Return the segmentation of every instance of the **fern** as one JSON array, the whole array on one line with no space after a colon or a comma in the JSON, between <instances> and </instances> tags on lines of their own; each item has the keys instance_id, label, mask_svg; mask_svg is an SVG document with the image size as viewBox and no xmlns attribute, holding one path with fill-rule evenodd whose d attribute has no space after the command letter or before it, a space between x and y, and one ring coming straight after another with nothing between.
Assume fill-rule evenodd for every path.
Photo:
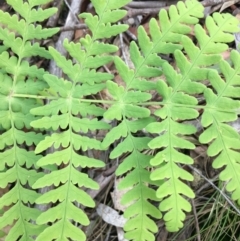
<instances>
[{"instance_id":1,"label":"fern","mask_svg":"<svg viewBox=\"0 0 240 241\"><path fill-rule=\"evenodd\" d=\"M127 231L126 238L130 239L143 240L148 238L155 239L151 232L156 232L157 228L155 224L148 216L149 215L156 218L161 218L161 213L147 200L157 200L153 189L148 187L146 184L154 184L149 177L149 173L145 168L149 168L149 161L151 156L140 152L146 149L150 138L146 137L137 137L133 134L142 129L153 120L149 117L151 112L146 108L137 106L137 104L148 100L152 97L148 93L144 93L140 91L130 91L126 92L123 87L109 81L107 87L109 92L116 102L105 112L104 117L109 120L121 120L121 123L115 127L114 126L106 136L103 142L104 147L109 145L120 138L122 138L122 142L118 144L116 148L110 153L110 158L118 158L124 153L131 153L118 168L115 175L121 175L130 171L132 171L119 183L119 188L122 189L131 187L131 190L129 191L123 196L122 203L126 205L134 201L134 204L128 207L124 213L125 217L129 219L125 226L125 230ZM127 85L134 75L133 71L128 71L127 67L119 57L115 61L117 70L120 72L121 76Z\"/></svg>"},{"instance_id":2,"label":"fern","mask_svg":"<svg viewBox=\"0 0 240 241\"><path fill-rule=\"evenodd\" d=\"M161 218L162 214L152 205L150 201L160 201L159 197L155 196L153 189L148 187L150 185L162 185L162 181L153 181L150 177L149 169L151 156L143 153L140 151L148 149L148 144L152 140L147 137L135 137L134 133L143 129L150 123L155 121L150 116L150 111L145 107L141 107L141 104L151 99L151 95L142 91L152 90L157 87L154 82L150 82L145 79L162 75L161 68L165 61L160 58L158 54L167 54L172 53L177 49L182 49L181 40L182 35L190 33L191 29L188 25L197 23L199 17L202 17L202 6L196 2L189 1L186 5L181 2L178 3L177 7L171 6L169 10L169 14L164 10L160 12L159 16L160 28L156 20L152 19L149 23L151 40L148 36L142 26L138 30L138 36L140 52L135 42L131 42L130 49L131 60L134 64L135 70L129 70L118 57L115 60L116 67L125 83L125 88L109 82L107 86L109 92L117 102L105 112L104 117L111 120L115 119L121 120L121 124L111 130L106 137L103 144L109 145L117 139L122 138L122 142L112 151L110 158L116 158L127 152L131 153L118 168L116 172L117 175L128 174L119 185L120 189L132 187L132 189L125 194L121 203L129 205L124 214L128 220L125 226L126 238L136 240L154 240L153 233L157 232L157 227L152 218Z\"/></svg>"},{"instance_id":3,"label":"fern","mask_svg":"<svg viewBox=\"0 0 240 241\"><path fill-rule=\"evenodd\" d=\"M39 158L32 150L32 146L36 145L42 140L44 135L40 133L36 133L31 130L30 123L34 118L29 112L31 108L35 107L40 104L34 99L20 98L17 95L36 95L47 86L43 81L43 77L45 71L34 66L30 66L26 58L36 55L46 58L50 58L50 54L37 43L31 44L32 39L43 39L51 36L56 33L59 29L43 29L37 22L44 20L55 13L57 9L51 8L44 10L42 9L38 12L33 8L39 5L34 1L27 2L8 0L7 2L20 14L20 18L15 15L11 16L7 13L0 11L0 21L6 28L0 28L0 38L3 42L5 49L0 55L0 80L1 84L0 91L0 127L1 131L0 142L0 187L5 188L10 184L14 184L8 193L1 197L0 202L0 210L5 206L9 206L8 210L0 217L0 230L7 225L13 225L5 240L33 240L33 237L37 235L43 231L44 226L35 224L35 221L40 211L32 207L39 195L41 195L32 189L33 183L44 174L35 170L38 168L36 164ZM12 55L5 51L9 49L12 51ZM41 4L41 0L37 2Z\"/></svg>"},{"instance_id":4,"label":"fern","mask_svg":"<svg viewBox=\"0 0 240 241\"><path fill-rule=\"evenodd\" d=\"M196 110L198 99L188 94L198 94L203 92L205 88L204 84L193 82L194 81L205 80L208 76L210 69L205 67L210 66L219 62L221 58L220 54L228 48L226 44L220 43L234 40L232 36L225 31L237 31L236 25L237 21L229 15L214 14L213 17L207 17L206 25L209 35L205 31L200 25L195 25L195 35L199 43L199 47L195 46L190 38L186 36L182 36L182 43L189 58L189 61L180 50L176 50L174 53L177 65L180 71L179 75L168 63L163 63L163 72L167 80L168 87L164 81L158 82L157 90L163 99L163 107L154 113L162 119L161 123L152 123L146 129L152 133L161 133L161 135L150 142L149 145L150 149L163 148L151 161L151 165L160 166L152 173L151 178L154 180L159 180L169 179L164 184L159 187L156 195L160 198L165 198L160 204L160 210L166 212L164 218L168 230L173 231L178 231L183 225L186 214L182 211L189 212L192 206L182 196L193 198L195 193L181 180L192 181L194 177L180 166L180 164L193 164L193 160L188 156L178 151L181 149L193 149L196 147L183 136L196 133L196 127L178 122L190 119L196 119L199 114ZM218 24L222 28L215 28Z\"/></svg>"},{"instance_id":5,"label":"fern","mask_svg":"<svg viewBox=\"0 0 240 241\"><path fill-rule=\"evenodd\" d=\"M95 94L105 88L106 81L114 77L110 74L95 71L95 69L112 61L112 57L110 53L116 52L117 48L113 45L101 43L98 40L116 35L127 29L127 25L119 25L113 24L126 14L126 11L115 9L127 3L129 1L122 1L120 6L116 1L105 2L93 1L92 2L99 16L93 16L87 13L81 14L81 17L86 18L86 23L93 34L81 39L79 43L74 44L66 41L63 44L70 56L76 60L75 64L71 59L67 60L54 49L50 47L49 51L59 67L62 68L69 80L59 79L52 75L44 75L45 80L49 86L49 92L57 91L54 96L56 98L47 105L30 110L33 115L42 116L37 120L31 123L33 127L52 131L51 136L48 136L37 145L35 152L40 153L51 147L54 147L54 152L41 158L38 162L38 166L45 167L51 165L55 165L59 166L64 164L64 168L55 170L36 181L33 187L38 188L54 185L55 189L48 192L39 197L36 202L42 204L51 202L56 204L37 218L37 224L41 225L45 225L51 221L52 225L46 228L37 238L37 240L65 240L68 238L75 240L86 240L85 234L71 222L73 221L81 225L89 225L89 219L79 206L91 207L95 206L94 202L89 195L85 192L83 188L98 189L98 184L92 180L85 174L81 172L81 169L86 167L93 168L103 167L104 163L96 159L84 156L81 152L89 149L102 150L101 141L87 137L90 131L109 129L109 125L103 121L96 119L102 116L104 112L102 108L97 106L86 99L90 95ZM60 129L64 130L59 133Z\"/></svg>"},{"instance_id":6,"label":"fern","mask_svg":"<svg viewBox=\"0 0 240 241\"><path fill-rule=\"evenodd\" d=\"M239 184L240 180L239 171L239 143L240 139L239 135L235 129L227 124L228 123L237 119L237 115L239 111L240 103L238 99L239 97L239 61L240 57L238 52L232 50L231 55L231 62L232 66L230 66L228 62L222 60L219 64L220 70L224 77L223 80L216 71L211 71L208 76L213 89L207 88L204 93L206 100L206 107L202 116L201 123L206 129L201 135L199 140L203 143L210 143L210 145L207 152L209 156L214 157L213 168L219 168L225 166L224 170L221 171L220 175L220 179L227 182L226 190L232 193L232 199L237 201L240 205L240 199Z\"/></svg>"},{"instance_id":7,"label":"fern","mask_svg":"<svg viewBox=\"0 0 240 241\"><path fill-rule=\"evenodd\" d=\"M152 19L149 24L149 34L140 26L138 30L138 43L134 42L130 43L130 57L134 67L130 69L120 57L115 56L118 47L103 41L127 30L128 25L116 23L126 15L126 10L119 9L131 0L91 0L97 14L83 13L79 16L84 19L91 33L82 38L77 44L66 40L62 43L69 55L67 59L52 47L47 50L40 46L40 40L53 36L59 29L43 29L38 22L45 20L55 13L55 8L42 9L40 5L49 2L48 0L7 0L20 17L0 11L0 20L4 27L0 28L0 38L3 44L0 49L0 188L4 188L12 184L12 188L0 200L0 210L4 209L4 213L0 215L0 230L8 225L13 225L5 240L86 240L86 235L81 227L91 223L84 210L87 207L93 208L95 203L85 190L99 188L98 184L85 173L86 168L102 168L106 164L96 157L87 157L85 152L91 149L93 153L112 148L109 158L121 160L115 174L123 177L117 188L127 190L121 201L126 207L124 214L127 221L124 227L126 239L140 241L153 241L158 230L156 220L163 217L168 231L176 232L183 227L186 213L191 211L190 198L194 198L194 193L187 182L193 180L193 176L183 167L194 163L188 152L196 147L188 136L197 133L196 126L184 123L188 120L200 118L205 129L199 138L200 142L208 145L208 155L214 158L213 168L223 168L220 175L221 180L227 182L226 189L232 193L232 198L240 204L239 135L228 123L237 119L239 111L239 53L232 51L230 61L222 61L222 53L229 48L227 44L233 40L232 33L238 32L238 21L230 15L217 13L207 17L205 29L198 22L203 16L203 6L195 0L188 0L159 12L159 21ZM65 74L63 78L59 78L43 70L29 64L29 60L33 55L48 59L52 58ZM115 82L112 74L101 71L101 67L113 61L122 82ZM174 69L162 56L171 54L176 64ZM50 208L42 214L34 205L50 204ZM49 186L54 188L41 195L38 190ZM102 141L96 134L100 131L105 131L106 135ZM103 90L108 93L108 99L99 99ZM199 99L206 100L205 104L199 103ZM191 34L192 30L196 39L192 39Z\"/></svg>"}]
</instances>

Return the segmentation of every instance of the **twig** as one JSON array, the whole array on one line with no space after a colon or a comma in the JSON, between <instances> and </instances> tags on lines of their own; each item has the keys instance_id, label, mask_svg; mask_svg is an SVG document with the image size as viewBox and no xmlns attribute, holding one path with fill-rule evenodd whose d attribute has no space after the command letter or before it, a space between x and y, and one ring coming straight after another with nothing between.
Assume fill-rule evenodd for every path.
<instances>
[{"instance_id":1,"label":"twig","mask_svg":"<svg viewBox=\"0 0 240 241\"><path fill-rule=\"evenodd\" d=\"M172 2L166 1L160 1L162 2L156 1L139 1L137 2L132 2L126 5L127 8L133 8L134 10L141 9L156 9L159 11L160 8L165 8L170 5L172 5L177 3L177 1L170 1ZM222 4L228 2L225 0L205 0L201 2L204 7L218 5L218 4Z\"/></svg>"},{"instance_id":2,"label":"twig","mask_svg":"<svg viewBox=\"0 0 240 241\"><path fill-rule=\"evenodd\" d=\"M65 26L72 26L76 24L76 13L77 15L80 11L81 1L83 0L73 0L70 7L71 10L68 15L65 24ZM59 52L64 56L68 55L67 54L67 51L64 49L63 44L64 39L72 40L74 33L75 32L71 30L69 31L65 31L61 33L58 40L55 45L55 49ZM54 60L52 60L50 61L49 72L52 74L56 76L61 77L62 75L62 70L59 68L57 66Z\"/></svg>"},{"instance_id":3,"label":"twig","mask_svg":"<svg viewBox=\"0 0 240 241\"><path fill-rule=\"evenodd\" d=\"M129 17L133 17L139 15L143 15L158 14L160 10L160 8L147 8L143 9L129 9L127 15ZM167 7L161 7L164 8L169 8Z\"/></svg>"},{"instance_id":4,"label":"twig","mask_svg":"<svg viewBox=\"0 0 240 241\"><path fill-rule=\"evenodd\" d=\"M85 24L78 24L76 25L64 26L60 28L61 33L62 32L67 31L73 31L79 29L87 29L87 25Z\"/></svg>"},{"instance_id":5,"label":"twig","mask_svg":"<svg viewBox=\"0 0 240 241\"><path fill-rule=\"evenodd\" d=\"M129 65L129 64L125 53L124 46L123 36L121 32L119 35L120 45L120 47L124 61L127 65L128 67ZM117 23L120 24L120 22Z\"/></svg>"},{"instance_id":6,"label":"twig","mask_svg":"<svg viewBox=\"0 0 240 241\"><path fill-rule=\"evenodd\" d=\"M57 24L57 22L59 18L62 8L64 4L63 5L63 0L55 0L53 3L53 7L56 7L58 9L57 13L50 17L47 23L47 27L55 27Z\"/></svg>"},{"instance_id":7,"label":"twig","mask_svg":"<svg viewBox=\"0 0 240 241\"><path fill-rule=\"evenodd\" d=\"M131 40L136 41L137 41L137 37L131 32L128 30L127 29L126 34L129 35L127 36L131 38Z\"/></svg>"},{"instance_id":8,"label":"twig","mask_svg":"<svg viewBox=\"0 0 240 241\"><path fill-rule=\"evenodd\" d=\"M162 2L156 1L140 1L136 2L132 2L128 4L127 3L127 7L134 8L159 8L157 9L167 6L169 3L169 1L160 1ZM172 2L175 3L175 2L176 1Z\"/></svg>"},{"instance_id":9,"label":"twig","mask_svg":"<svg viewBox=\"0 0 240 241\"><path fill-rule=\"evenodd\" d=\"M204 7L209 6L213 6L221 3L225 3L227 1L225 0L203 0L205 1L201 2Z\"/></svg>"},{"instance_id":10,"label":"twig","mask_svg":"<svg viewBox=\"0 0 240 241\"><path fill-rule=\"evenodd\" d=\"M195 204L193 199L191 199L191 205L192 203L193 212L195 221L197 236L197 240L200 241L201 241L201 236L200 231L199 224L198 220L197 215Z\"/></svg>"},{"instance_id":11,"label":"twig","mask_svg":"<svg viewBox=\"0 0 240 241\"><path fill-rule=\"evenodd\" d=\"M116 172L117 166L118 165L113 165L113 166L109 168L101 174L106 177L107 177L113 174L114 174L115 170Z\"/></svg>"},{"instance_id":12,"label":"twig","mask_svg":"<svg viewBox=\"0 0 240 241\"><path fill-rule=\"evenodd\" d=\"M75 18L76 22L79 22L80 24L79 18L78 20L77 14L79 11L75 12L77 11L74 11L74 8L72 11L72 5L70 6L67 0L64 0L65 3L69 9L70 13L72 13L73 17ZM81 6L81 0L80 0L79 7ZM80 10L80 8L78 9Z\"/></svg>"},{"instance_id":13,"label":"twig","mask_svg":"<svg viewBox=\"0 0 240 241\"><path fill-rule=\"evenodd\" d=\"M202 193L201 192L202 190L210 186L211 184L208 182L206 183L199 188L196 192L196 194ZM218 179L219 175L217 175L211 179L207 179L210 180L212 183Z\"/></svg>"},{"instance_id":14,"label":"twig","mask_svg":"<svg viewBox=\"0 0 240 241\"><path fill-rule=\"evenodd\" d=\"M107 177L102 175L102 174L96 177L96 178L93 180L99 184L100 188L97 190L88 189L87 192L92 198L92 199L96 199L94 198L112 181L115 175L114 172L112 175L108 176Z\"/></svg>"},{"instance_id":15,"label":"twig","mask_svg":"<svg viewBox=\"0 0 240 241\"><path fill-rule=\"evenodd\" d=\"M225 193L221 190L211 181L207 178L195 168L193 166L189 165L186 165L199 175L203 178L212 186L220 193L234 210L240 215L240 211L232 202Z\"/></svg>"}]
</instances>

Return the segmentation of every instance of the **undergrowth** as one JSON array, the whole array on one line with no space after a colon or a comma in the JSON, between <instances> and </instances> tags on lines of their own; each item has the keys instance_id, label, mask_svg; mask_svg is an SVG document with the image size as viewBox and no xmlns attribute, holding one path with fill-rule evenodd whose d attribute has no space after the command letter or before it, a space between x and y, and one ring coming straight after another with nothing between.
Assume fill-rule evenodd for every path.
<instances>
[{"instance_id":1,"label":"undergrowth","mask_svg":"<svg viewBox=\"0 0 240 241\"><path fill-rule=\"evenodd\" d=\"M6 236L6 241L23 240L85 240L86 236L81 227L89 224L89 218L85 212L85 207L94 208L95 204L86 189L98 189L99 185L85 173L87 169L104 167L105 163L96 157L86 155L87 150L103 151L111 149L109 159L122 159L116 171L116 175L124 177L117 188L127 190L121 201L126 207L124 214L127 221L124 227L126 240L153 241L158 230L156 219L163 219L168 231L175 232L183 227L187 212L191 212L190 200L196 196L188 183L193 180L193 176L184 166L194 164L188 152L196 147L190 136L199 136L199 144L208 146L207 155L213 158L213 167L220 170L220 178L226 185L226 189L237 207L240 203L240 143L239 134L229 123L237 119L240 105L240 57L238 51L232 50L229 59L224 60L222 54L230 49L228 44L234 40L233 33L238 32L238 20L229 14L216 13L207 17L203 28L199 23L203 16L203 6L195 0L187 0L160 12L158 20L152 18L149 24L149 34L141 25L138 29L137 42L131 42L129 51L131 60L134 67L130 68L116 53L119 47L103 42L127 30L129 26L118 23L126 14L126 10L119 9L131 0L91 0L97 14L82 13L79 17L84 19L91 33L80 39L78 43L64 41L63 45L69 55L67 59L51 46L48 50L40 46L41 41L52 36L58 32L59 28L43 29L39 23L56 13L56 8L42 9L42 5L50 0L6 0L19 15L0 12L0 38L2 42L0 52L0 188L11 187L7 193L0 198L0 209L4 211L0 218L0 230L11 224L11 230ZM54 60L64 74L64 78L59 78L34 65L30 65L29 58L34 56ZM114 75L104 72L101 67L113 62L122 82L116 81ZM197 128L187 120L200 119L204 130L197 134ZM50 209L41 213L36 205L50 204ZM174 67L165 60L164 56L173 56ZM107 133L102 140L94 137L97 132ZM46 187L53 187L41 195L39 190ZM100 99L103 92L108 94L106 99Z\"/></svg>"}]
</instances>

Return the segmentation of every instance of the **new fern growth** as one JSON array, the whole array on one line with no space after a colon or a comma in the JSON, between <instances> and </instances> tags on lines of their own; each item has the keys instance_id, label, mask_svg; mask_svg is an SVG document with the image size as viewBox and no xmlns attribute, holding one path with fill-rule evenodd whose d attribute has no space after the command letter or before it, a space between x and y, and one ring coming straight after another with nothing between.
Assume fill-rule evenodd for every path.
<instances>
[{"instance_id":1,"label":"new fern growth","mask_svg":"<svg viewBox=\"0 0 240 241\"><path fill-rule=\"evenodd\" d=\"M214 159L213 168L223 168L220 175L221 180L227 182L226 190L232 193L232 199L240 203L239 133L228 124L238 118L240 90L239 65L240 57L238 52L232 51L229 61L224 61L221 54L229 48L227 44L233 40L233 33L239 31L237 19L228 14L215 14L206 18L205 29L198 22L203 16L203 6L195 0L187 0L160 12L157 20L151 18L148 34L142 26L138 30L138 43L130 42L130 57L134 67L130 68L121 58L115 55L119 47L103 41L127 30L128 26L118 22L126 16L126 11L121 9L131 0L91 0L97 14L82 13L79 17L84 19L91 33L80 39L78 43L69 42L65 40L63 44L69 55L68 60L51 46L48 50L40 46L41 40L53 36L59 29L43 29L39 23L57 12L54 8L44 9L40 7L49 0L6 0L20 16L12 15L0 11L0 39L2 43L0 50L0 188L12 186L7 193L0 198L0 209L4 209L0 220L0 230L11 224L11 230L6 236L6 240L36 240L40 241L65 240L86 240L86 235L81 228L90 224L89 218L84 211L85 207L95 208L95 202L87 193L87 189L98 189L99 185L84 172L89 168L102 168L106 164L97 158L85 156L88 149L103 151L112 148L109 158L122 160L116 171L116 176L123 176L118 188L128 190L122 198L122 204L127 205L124 214L127 221L124 227L126 239L138 241L153 241L158 230L155 220L163 218L168 231L177 231L183 227L186 214L192 210L189 200L195 196L188 182L193 180L192 174L185 170L184 165L194 164L188 152L196 147L188 136L197 133L196 127L184 121L200 118L204 130L200 135L198 142L209 145L207 154ZM64 73L64 78L59 78L45 71L29 64L29 60L33 55L48 59L52 58ZM119 85L113 75L102 71L101 67L112 61L122 81ZM51 204L50 208L41 214L35 204ZM162 56L172 54L176 64L174 68ZM102 130L107 133L103 140L94 138L95 133ZM38 190L52 185L51 190L41 195ZM99 99L102 91L107 91L110 99ZM48 175L42 171L48 169ZM192 28L195 38L192 39Z\"/></svg>"}]
</instances>

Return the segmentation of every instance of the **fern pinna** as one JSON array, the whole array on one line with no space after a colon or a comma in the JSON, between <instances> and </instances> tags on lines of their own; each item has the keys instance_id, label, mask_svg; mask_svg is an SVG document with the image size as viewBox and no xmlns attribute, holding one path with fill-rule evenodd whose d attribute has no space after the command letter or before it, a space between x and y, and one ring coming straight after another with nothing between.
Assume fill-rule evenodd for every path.
<instances>
[{"instance_id":1,"label":"fern pinna","mask_svg":"<svg viewBox=\"0 0 240 241\"><path fill-rule=\"evenodd\" d=\"M188 199L194 197L194 192L186 183L194 178L183 166L193 164L193 160L189 155L189 150L196 148L187 136L196 134L196 127L185 123L186 120L201 118L201 123L205 129L198 139L200 143L209 144L208 155L214 158L213 167L218 168L224 167L220 175L221 180L227 182L226 189L232 193L232 198L240 204L239 135L228 123L237 119L239 108L239 53L233 50L229 61L222 60L222 53L228 49L227 43L233 41L233 33L238 31L238 21L230 15L217 13L206 18L206 25L204 29L198 22L203 16L203 6L195 0L187 0L160 12L159 20L151 19L149 26L149 34L140 26L138 30L138 43L134 42L130 44L130 57L134 67L130 69L121 58L113 55L119 48L103 41L127 30L128 25L116 23L126 15L126 11L120 9L131 0L91 0L96 12L96 17L89 13L83 13L79 16L84 19L91 33L80 39L78 43L69 42L65 40L63 44L69 55L69 60L64 57L52 47L47 50L39 45L38 41L53 36L59 29L44 29L37 23L53 15L57 9L51 8L43 10L40 5L48 2L48 0L7 0L20 17L0 11L0 20L3 26L0 30L0 38L3 43L0 50L0 188L5 188L11 184L11 189L0 198L0 207L4 213L0 218L0 230L7 225L12 225L11 231L6 235L6 240L85 240L86 236L80 228L89 224L89 219L84 211L85 207L95 207L94 200L87 194L86 189L97 189L99 185L85 173L86 168L102 168L105 162L85 155L88 149L103 151L114 146L110 154L111 159L119 159L120 163L116 171L116 176L123 176L118 188L128 190L121 199L126 208L124 215L127 220L124 227L126 240L149 241L155 240L155 234L158 230L156 220L163 217L168 231L177 231L182 227L187 212L192 210ZM28 64L31 56L39 56L43 58L53 58L64 73L64 78L59 78ZM99 71L100 67L113 61L122 83L115 81L112 74ZM92 134L103 130L108 132L103 140L95 139ZM50 208L41 214L35 204L51 204ZM174 68L161 56L170 55L176 63ZM107 91L110 98L103 100L99 98L101 91ZM49 186L53 188L40 196L38 190ZM48 174L41 172L47 170Z\"/></svg>"},{"instance_id":2,"label":"fern pinna","mask_svg":"<svg viewBox=\"0 0 240 241\"><path fill-rule=\"evenodd\" d=\"M57 9L51 8L44 10L38 5L49 2L45 0L23 2L20 0L6 0L10 4L19 15L10 15L0 10L0 21L3 27L0 30L0 38L3 43L0 56L0 134L0 187L5 188L12 183L12 187L5 195L0 198L0 209L8 207L4 213L0 218L0 229L8 225L13 225L5 240L23 240L32 240L32 237L37 235L43 231L44 225L36 225L35 221L40 212L33 205L40 194L31 188L33 184L43 173L37 171L38 168L36 164L39 158L33 151L33 147L39 143L43 138L43 134L34 132L30 126L30 122L36 119L28 112L33 108L40 104L35 98L31 98L31 95L37 95L47 86L43 80L43 76L45 71L29 64L28 58L37 55L48 59L51 57L49 53L37 43L31 42L34 40L40 40L50 37L58 31L58 29L43 29L38 23L48 18L55 13ZM38 6L38 11L35 10Z\"/></svg>"}]
</instances>

